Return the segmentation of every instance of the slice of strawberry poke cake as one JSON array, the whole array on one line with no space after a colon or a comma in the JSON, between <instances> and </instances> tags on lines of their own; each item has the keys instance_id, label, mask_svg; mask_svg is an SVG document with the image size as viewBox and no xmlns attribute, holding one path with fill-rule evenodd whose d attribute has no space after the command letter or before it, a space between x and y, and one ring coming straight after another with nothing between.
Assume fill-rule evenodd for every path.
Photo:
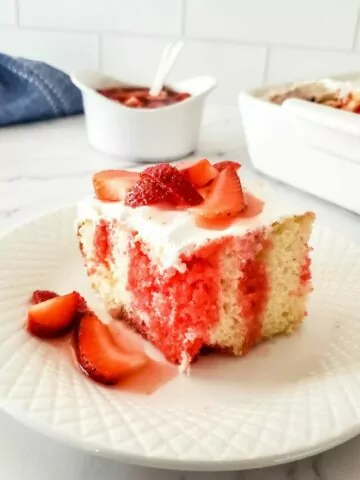
<instances>
[{"instance_id":1,"label":"slice of strawberry poke cake","mask_svg":"<svg viewBox=\"0 0 360 480\"><path fill-rule=\"evenodd\" d=\"M313 212L291 213L261 186L243 186L238 173L240 165L229 161L212 165L207 159L175 165L161 164L146 168L140 173L118 170L103 171L95 174L93 180L95 195L84 200L78 205L77 234L87 273L93 285L113 317L125 321L160 350L169 361L176 363L185 371L202 351L210 349L228 352L238 356L246 353L259 342L281 333L290 333L299 326L306 316L306 300L311 288L310 260L308 243L314 219Z\"/></svg>"}]
</instances>

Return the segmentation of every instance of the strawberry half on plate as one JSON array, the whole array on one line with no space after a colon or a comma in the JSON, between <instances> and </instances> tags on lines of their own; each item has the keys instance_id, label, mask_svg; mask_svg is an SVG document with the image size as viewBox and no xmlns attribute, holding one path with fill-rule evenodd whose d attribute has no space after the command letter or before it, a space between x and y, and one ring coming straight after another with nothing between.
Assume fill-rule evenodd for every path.
<instances>
[{"instance_id":1,"label":"strawberry half on plate","mask_svg":"<svg viewBox=\"0 0 360 480\"><path fill-rule=\"evenodd\" d=\"M32 303L35 304L41 303L48 300L59 296L56 292L48 290L35 290L32 295L31 300Z\"/></svg>"},{"instance_id":2,"label":"strawberry half on plate","mask_svg":"<svg viewBox=\"0 0 360 480\"><path fill-rule=\"evenodd\" d=\"M74 325L76 319L79 300L79 296L76 291L68 294L51 298L44 300L40 300L41 296L39 293L35 298L41 302L31 305L28 311L27 324L28 331L35 336L42 338L54 338L62 336L68 333ZM46 296L44 294L42 298Z\"/></svg>"},{"instance_id":3,"label":"strawberry half on plate","mask_svg":"<svg viewBox=\"0 0 360 480\"><path fill-rule=\"evenodd\" d=\"M80 320L75 332L75 345L78 361L83 371L92 379L100 383L110 385L115 385L128 376L138 371L148 364L149 358L144 352L128 352L121 350L112 335L107 325L101 322L95 314L91 313L86 313Z\"/></svg>"}]
</instances>

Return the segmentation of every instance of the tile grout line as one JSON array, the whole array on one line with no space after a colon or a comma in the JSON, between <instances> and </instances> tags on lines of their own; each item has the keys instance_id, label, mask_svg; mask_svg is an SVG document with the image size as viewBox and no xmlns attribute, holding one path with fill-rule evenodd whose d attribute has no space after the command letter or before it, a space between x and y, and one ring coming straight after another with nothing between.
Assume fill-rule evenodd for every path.
<instances>
[{"instance_id":1,"label":"tile grout line","mask_svg":"<svg viewBox=\"0 0 360 480\"><path fill-rule=\"evenodd\" d=\"M262 83L265 84L267 83L268 79L270 59L271 51L271 47L269 44L266 48L265 56L264 69L263 79Z\"/></svg>"},{"instance_id":2,"label":"tile grout line","mask_svg":"<svg viewBox=\"0 0 360 480\"><path fill-rule=\"evenodd\" d=\"M355 27L354 36L352 44L352 50L355 51L356 51L357 40L359 27L360 25L360 6L359 4L357 15L356 24L355 22Z\"/></svg>"},{"instance_id":3,"label":"tile grout line","mask_svg":"<svg viewBox=\"0 0 360 480\"><path fill-rule=\"evenodd\" d=\"M103 69L102 55L103 45L103 38L101 33L99 32L97 36L97 67L99 71L102 71Z\"/></svg>"},{"instance_id":4,"label":"tile grout line","mask_svg":"<svg viewBox=\"0 0 360 480\"><path fill-rule=\"evenodd\" d=\"M236 39L230 39L211 37L198 37L190 36L186 38L189 41L204 43L212 43L234 45L257 48L262 48L266 47L291 49L297 51L301 50L320 53L335 53L339 54L360 53L352 48L320 47L315 46L261 42ZM106 30L101 32L97 30L77 30L73 28L49 27L40 26L18 25L22 31L67 34L76 34L80 36L91 35L108 35L120 37L141 38L147 39L151 38L156 39L173 39L178 37L178 34L147 33L138 33L127 31ZM18 31L17 25L14 26L1 25L1 30L6 31ZM360 25L360 17L359 22Z\"/></svg>"},{"instance_id":5,"label":"tile grout line","mask_svg":"<svg viewBox=\"0 0 360 480\"><path fill-rule=\"evenodd\" d=\"M15 22L16 27L20 28L20 24L19 6L19 0L15 0L14 4Z\"/></svg>"},{"instance_id":6,"label":"tile grout line","mask_svg":"<svg viewBox=\"0 0 360 480\"><path fill-rule=\"evenodd\" d=\"M181 25L181 33L182 37L185 37L186 27L186 23L187 5L187 0L182 0L182 6Z\"/></svg>"}]
</instances>

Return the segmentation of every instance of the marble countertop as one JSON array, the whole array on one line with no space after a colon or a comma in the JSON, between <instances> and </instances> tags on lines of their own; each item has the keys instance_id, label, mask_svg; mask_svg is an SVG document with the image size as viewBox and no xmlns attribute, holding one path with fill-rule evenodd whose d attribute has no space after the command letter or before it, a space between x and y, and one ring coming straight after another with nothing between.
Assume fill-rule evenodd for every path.
<instances>
[{"instance_id":1,"label":"marble countertop","mask_svg":"<svg viewBox=\"0 0 360 480\"><path fill-rule=\"evenodd\" d=\"M72 204L91 190L91 176L93 171L108 168L128 168L134 164L94 151L87 143L82 116L73 118L38 124L0 129L0 231L8 230L32 217L68 204ZM355 439L342 446L313 458L278 467L244 472L202 473L163 471L125 465L83 453L39 435L0 412L0 478L12 480L81 480L116 480L125 479L174 480L229 479L250 480L354 480L360 477L360 438ZM248 166L248 175L259 177L252 169L247 155L238 114L236 108L210 106L206 111L197 156L208 156L213 159L235 159ZM360 242L359 216L353 214L273 181L270 181L277 192L286 194L288 198L316 211L319 223L341 232L350 239Z\"/></svg>"}]
</instances>

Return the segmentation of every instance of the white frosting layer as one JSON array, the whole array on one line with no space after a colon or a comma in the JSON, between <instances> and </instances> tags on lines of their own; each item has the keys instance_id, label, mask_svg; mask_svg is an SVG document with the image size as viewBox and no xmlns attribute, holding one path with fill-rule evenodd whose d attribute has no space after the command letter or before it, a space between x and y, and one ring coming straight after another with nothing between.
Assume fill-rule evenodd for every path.
<instances>
[{"instance_id":1,"label":"white frosting layer","mask_svg":"<svg viewBox=\"0 0 360 480\"><path fill-rule=\"evenodd\" d=\"M181 272L186 268L180 259L181 254L188 253L212 240L227 236L241 236L262 226L267 226L283 217L303 213L303 211L297 211L280 201L270 188L259 183L248 186L247 190L257 197L265 202L263 210L260 214L252 218L239 219L225 230L211 230L197 227L193 217L188 211L166 211L151 207L129 208L121 202L102 202L93 197L88 197L78 204L78 222L90 219L96 222L102 219L115 219L122 223L128 230L138 232L138 237L146 243L154 260L158 262L159 267L163 269L171 267L177 268Z\"/></svg>"}]
</instances>

